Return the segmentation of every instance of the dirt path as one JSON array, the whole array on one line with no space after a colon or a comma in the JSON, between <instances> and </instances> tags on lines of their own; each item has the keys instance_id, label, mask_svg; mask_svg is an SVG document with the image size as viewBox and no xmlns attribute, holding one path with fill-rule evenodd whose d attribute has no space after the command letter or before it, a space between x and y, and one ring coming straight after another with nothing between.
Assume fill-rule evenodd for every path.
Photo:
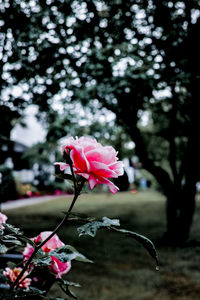
<instances>
[{"instance_id":1,"label":"dirt path","mask_svg":"<svg viewBox=\"0 0 200 300\"><path fill-rule=\"evenodd\" d=\"M35 197L22 199L9 201L6 202L1 204L1 210L3 211L16 208L32 205L43 202L45 202L59 198L63 196L68 196L66 195L48 195L47 196Z\"/></svg>"}]
</instances>

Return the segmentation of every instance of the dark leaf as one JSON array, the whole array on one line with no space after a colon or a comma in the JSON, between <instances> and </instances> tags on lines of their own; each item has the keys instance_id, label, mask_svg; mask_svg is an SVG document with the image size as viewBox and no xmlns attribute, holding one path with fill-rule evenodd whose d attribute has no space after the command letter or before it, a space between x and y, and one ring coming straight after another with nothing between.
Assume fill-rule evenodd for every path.
<instances>
[{"instance_id":1,"label":"dark leaf","mask_svg":"<svg viewBox=\"0 0 200 300\"><path fill-rule=\"evenodd\" d=\"M28 293L30 293L32 295L42 295L46 293L47 292L34 287L30 287L28 291Z\"/></svg>"},{"instance_id":2,"label":"dark leaf","mask_svg":"<svg viewBox=\"0 0 200 300\"><path fill-rule=\"evenodd\" d=\"M66 294L67 295L75 299L77 299L77 296L70 290L68 286L66 286L64 290L63 288L63 290Z\"/></svg>"},{"instance_id":3,"label":"dark leaf","mask_svg":"<svg viewBox=\"0 0 200 300\"><path fill-rule=\"evenodd\" d=\"M71 297L75 299L77 299L77 297L69 288L69 286L73 286L71 284L69 285L67 281L61 281L63 282L59 282L61 283L59 284L61 288L66 295Z\"/></svg>"},{"instance_id":4,"label":"dark leaf","mask_svg":"<svg viewBox=\"0 0 200 300\"><path fill-rule=\"evenodd\" d=\"M123 229L119 229L119 228L112 227L111 229L120 233L124 234L133 238L143 245L144 247L155 260L158 268L158 255L154 245L152 241L144 236L134 232Z\"/></svg>"},{"instance_id":5,"label":"dark leaf","mask_svg":"<svg viewBox=\"0 0 200 300\"><path fill-rule=\"evenodd\" d=\"M6 283L11 281L6 277L3 275L3 269L0 269L0 281L3 281L5 283L6 281Z\"/></svg>"},{"instance_id":6,"label":"dark leaf","mask_svg":"<svg viewBox=\"0 0 200 300\"><path fill-rule=\"evenodd\" d=\"M18 239L23 242L26 243L27 243L33 246L34 247L35 247L35 243L27 237L23 235L19 235L21 236L18 236Z\"/></svg>"},{"instance_id":7,"label":"dark leaf","mask_svg":"<svg viewBox=\"0 0 200 300\"><path fill-rule=\"evenodd\" d=\"M88 222L86 221L91 222L96 220L95 218L82 213L78 213L70 212L70 214L68 215L76 217L77 219L78 220Z\"/></svg>"},{"instance_id":8,"label":"dark leaf","mask_svg":"<svg viewBox=\"0 0 200 300\"><path fill-rule=\"evenodd\" d=\"M58 174L55 174L56 177L60 179L71 180L73 181L73 179L72 175L68 174L65 174L62 172Z\"/></svg>"},{"instance_id":9,"label":"dark leaf","mask_svg":"<svg viewBox=\"0 0 200 300\"><path fill-rule=\"evenodd\" d=\"M58 281L65 285L76 287L81 287L79 283L75 283L70 281L64 280L63 278L59 278L61 279L58 279Z\"/></svg>"}]
</instances>

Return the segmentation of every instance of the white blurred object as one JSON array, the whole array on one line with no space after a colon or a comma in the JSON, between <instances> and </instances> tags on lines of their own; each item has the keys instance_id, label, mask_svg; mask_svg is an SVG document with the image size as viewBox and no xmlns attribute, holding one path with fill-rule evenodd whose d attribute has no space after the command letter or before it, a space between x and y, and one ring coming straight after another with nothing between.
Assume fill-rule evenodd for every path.
<instances>
[{"instance_id":1,"label":"white blurred object","mask_svg":"<svg viewBox=\"0 0 200 300\"><path fill-rule=\"evenodd\" d=\"M124 168L128 176L129 183L133 183L134 181L134 168L130 166L129 161L129 159L125 158L124 160L123 158Z\"/></svg>"},{"instance_id":2,"label":"white blurred object","mask_svg":"<svg viewBox=\"0 0 200 300\"><path fill-rule=\"evenodd\" d=\"M197 182L196 185L196 191L199 192L200 192L200 182Z\"/></svg>"},{"instance_id":3,"label":"white blurred object","mask_svg":"<svg viewBox=\"0 0 200 300\"><path fill-rule=\"evenodd\" d=\"M34 179L34 172L32 170L24 169L19 171L15 171L13 172L14 176L14 177L19 178L22 183L32 183Z\"/></svg>"},{"instance_id":4,"label":"white blurred object","mask_svg":"<svg viewBox=\"0 0 200 300\"><path fill-rule=\"evenodd\" d=\"M25 117L24 119L26 126L25 128L18 124L17 124L11 132L11 140L27 145L25 146L30 146L38 142L42 142L45 140L46 132L45 130L35 117L38 112L38 107L34 105L29 105L25 111Z\"/></svg>"}]
</instances>

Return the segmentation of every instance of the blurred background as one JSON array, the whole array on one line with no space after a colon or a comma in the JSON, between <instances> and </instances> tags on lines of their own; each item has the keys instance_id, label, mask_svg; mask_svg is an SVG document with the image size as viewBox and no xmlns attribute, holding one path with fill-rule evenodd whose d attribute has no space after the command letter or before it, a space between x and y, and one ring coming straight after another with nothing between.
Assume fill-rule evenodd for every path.
<instances>
[{"instance_id":1,"label":"blurred background","mask_svg":"<svg viewBox=\"0 0 200 300\"><path fill-rule=\"evenodd\" d=\"M126 191L133 200L136 193L144 191L147 198L151 193L150 202L159 191L163 205L158 214L163 210L163 217L160 223L161 245L183 245L190 238L191 226L198 209L197 199L200 186L200 145L199 122L200 48L198 40L200 29L200 0L183 1L129 0L84 0L80 1L58 0L29 0L1 0L0 5L0 176L0 192L1 202L21 198L53 194L72 193L68 184L56 178L53 163L62 160L59 147L67 136L91 135L105 145L113 145L119 152L119 157L125 164L125 175L116 181L122 192ZM124 296L118 299L134 299ZM104 187L97 192L106 192ZM154 297L140 299L158 299Z\"/></svg>"}]
</instances>

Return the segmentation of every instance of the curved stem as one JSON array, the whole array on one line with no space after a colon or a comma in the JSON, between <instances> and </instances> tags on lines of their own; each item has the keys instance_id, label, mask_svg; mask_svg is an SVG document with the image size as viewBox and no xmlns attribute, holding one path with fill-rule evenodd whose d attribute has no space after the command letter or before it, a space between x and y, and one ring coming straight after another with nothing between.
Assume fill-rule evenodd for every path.
<instances>
[{"instance_id":1,"label":"curved stem","mask_svg":"<svg viewBox=\"0 0 200 300\"><path fill-rule=\"evenodd\" d=\"M86 180L83 178L81 182L78 186L74 183L75 191L74 197L68 210L65 216L51 234L43 241L38 245L36 245L34 250L29 259L28 259L21 272L13 283L10 287L11 291L12 290L19 284L20 280L24 274L31 262L33 258L39 250L40 249L41 249L43 245L55 235L66 222L69 216L70 212L71 212L78 197L79 196L84 184ZM74 178L75 181L75 175L73 178ZM73 175L73 171L72 169L72 173Z\"/></svg>"}]
</instances>

